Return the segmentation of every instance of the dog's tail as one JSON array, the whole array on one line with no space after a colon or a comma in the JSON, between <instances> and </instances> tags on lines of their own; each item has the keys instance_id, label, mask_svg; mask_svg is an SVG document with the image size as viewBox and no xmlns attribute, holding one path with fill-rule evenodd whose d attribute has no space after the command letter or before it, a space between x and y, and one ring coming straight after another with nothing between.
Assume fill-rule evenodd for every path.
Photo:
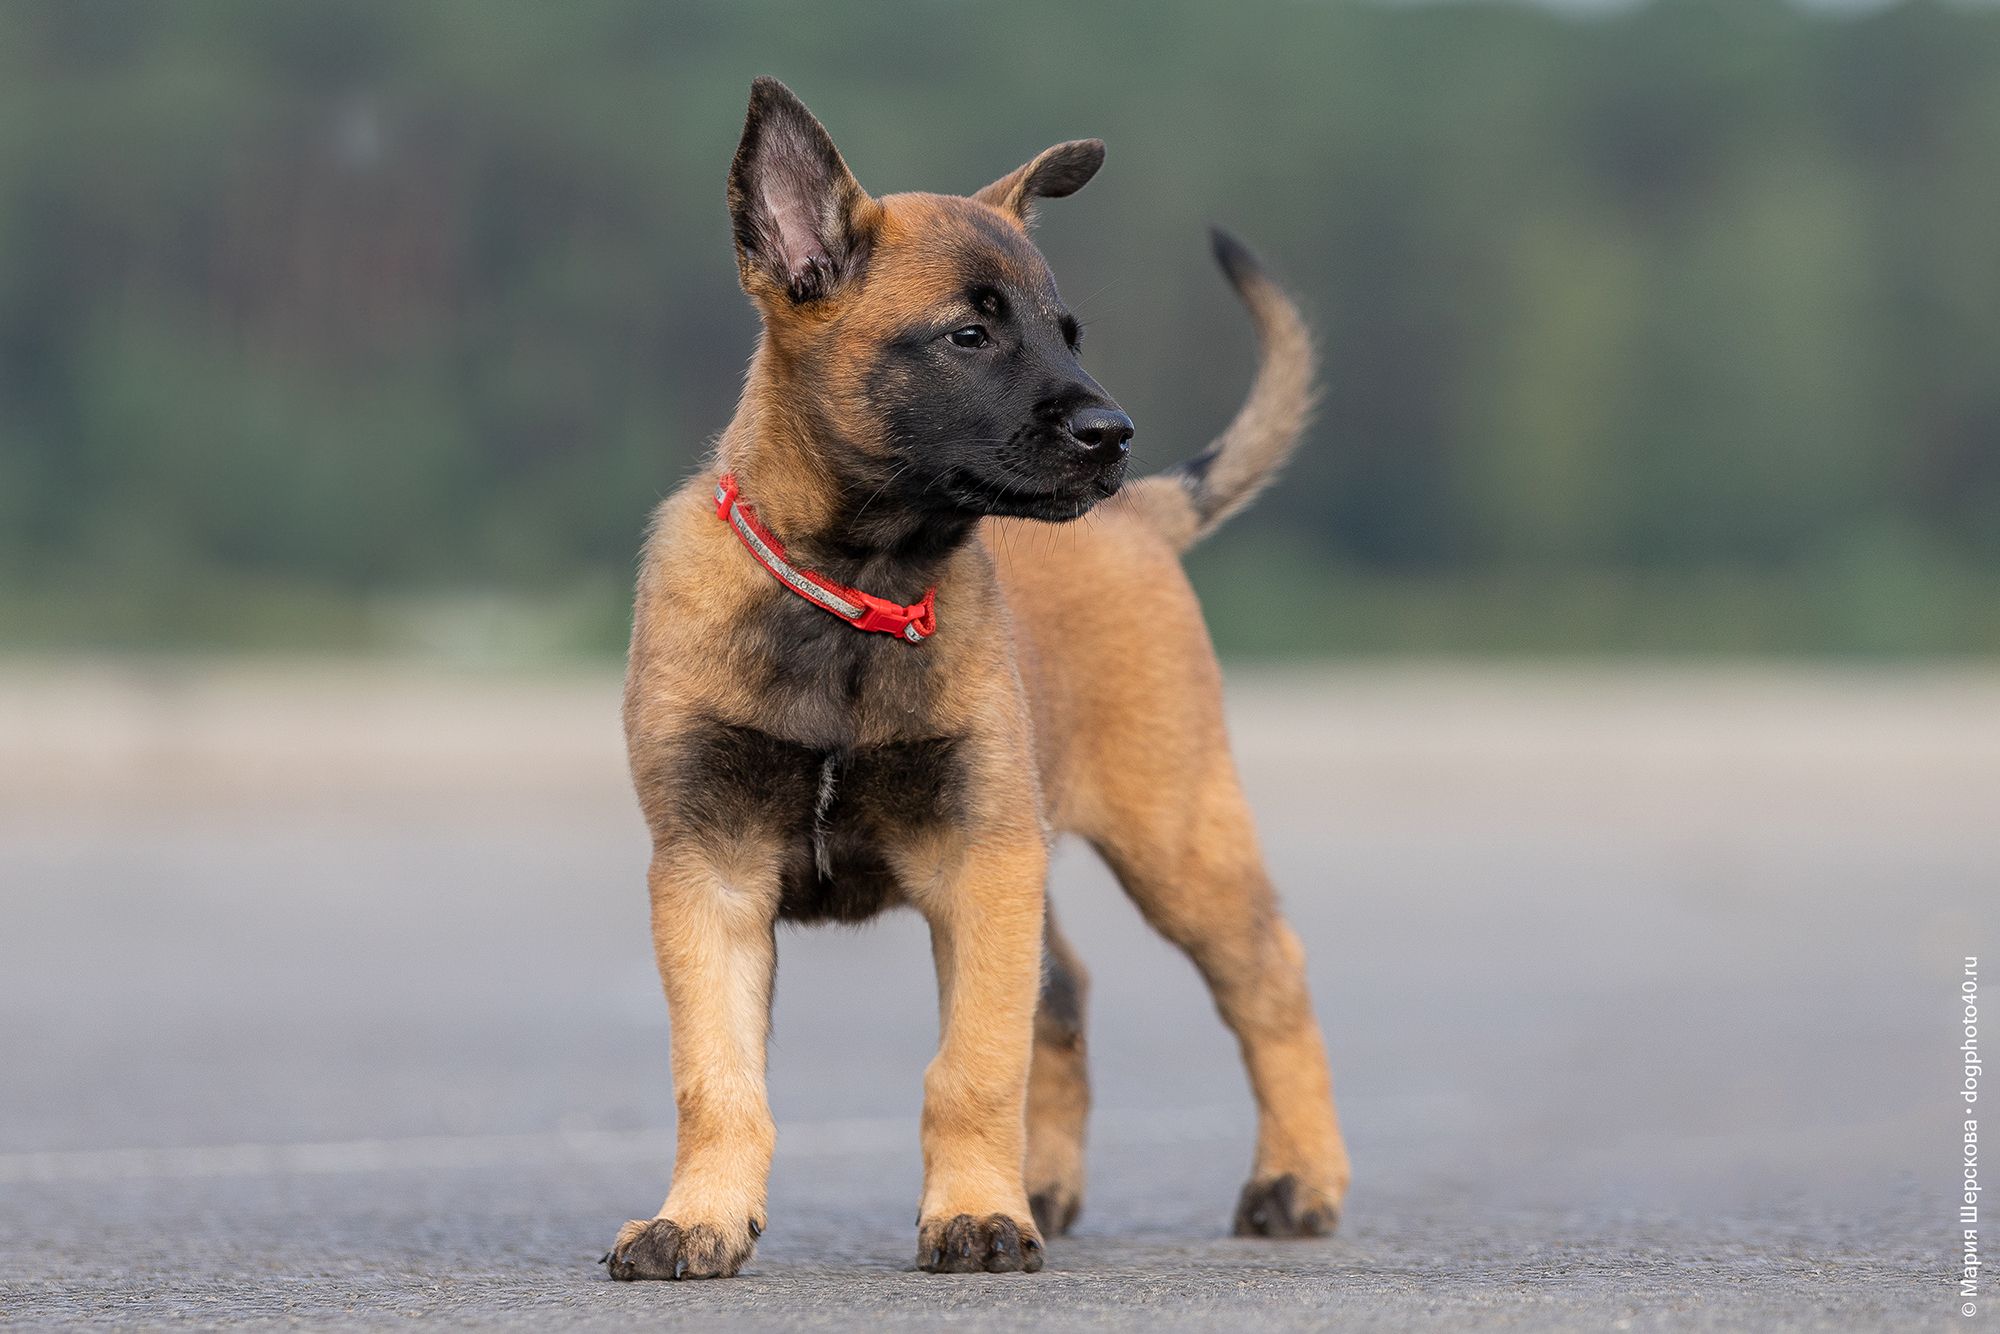
<instances>
[{"instance_id":1,"label":"dog's tail","mask_svg":"<svg viewBox=\"0 0 2000 1334\"><path fill-rule=\"evenodd\" d=\"M1180 550L1186 550L1250 502L1272 480L1292 452L1313 411L1317 395L1315 383L1316 358L1311 335L1294 303L1241 242L1219 228L1211 230L1214 255L1251 315L1259 347L1258 365L1252 387L1232 422L1204 451L1177 467L1129 487L1133 504Z\"/></svg>"}]
</instances>

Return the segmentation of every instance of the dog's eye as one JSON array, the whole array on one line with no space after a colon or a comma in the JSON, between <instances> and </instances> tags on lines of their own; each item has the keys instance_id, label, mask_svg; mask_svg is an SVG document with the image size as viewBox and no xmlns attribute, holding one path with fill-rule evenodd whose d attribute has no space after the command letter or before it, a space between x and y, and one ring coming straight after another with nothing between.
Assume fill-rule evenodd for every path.
<instances>
[{"instance_id":1,"label":"dog's eye","mask_svg":"<svg viewBox=\"0 0 2000 1334\"><path fill-rule=\"evenodd\" d=\"M962 348L974 349L986 346L990 341L985 326L974 324L953 330L945 336L956 346Z\"/></svg>"}]
</instances>

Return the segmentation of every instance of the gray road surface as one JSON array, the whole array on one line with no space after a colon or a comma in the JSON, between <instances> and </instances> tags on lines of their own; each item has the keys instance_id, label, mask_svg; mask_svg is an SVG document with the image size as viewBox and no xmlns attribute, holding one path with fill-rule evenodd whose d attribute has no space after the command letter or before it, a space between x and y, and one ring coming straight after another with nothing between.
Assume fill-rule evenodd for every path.
<instances>
[{"instance_id":1,"label":"gray road surface","mask_svg":"<svg viewBox=\"0 0 2000 1334\"><path fill-rule=\"evenodd\" d=\"M525 681L371 672L87 669L58 664L0 672L0 1322L579 1324L691 1328L1896 1329L1990 1326L1958 1317L1950 1197L1958 1139L1952 1014L1961 957L2000 947L2000 679L1933 674L1371 671L1247 682L1231 697L1241 757L1288 906L1306 943L1358 1172L1342 1235L1326 1243L1242 1242L1224 1234L1250 1150L1251 1114L1234 1054L1190 968L1149 933L1081 849L1062 856L1054 893L1095 979L1091 1036L1099 1097L1084 1218L1039 1276L928 1277L913 1270L919 1080L936 1032L928 953L915 918L784 936L771 1078L781 1137L768 1233L746 1278L717 1284L611 1284L595 1262L621 1221L658 1207L672 1151L665 1015L646 944L642 832L622 784L610 679Z\"/></svg>"}]
</instances>

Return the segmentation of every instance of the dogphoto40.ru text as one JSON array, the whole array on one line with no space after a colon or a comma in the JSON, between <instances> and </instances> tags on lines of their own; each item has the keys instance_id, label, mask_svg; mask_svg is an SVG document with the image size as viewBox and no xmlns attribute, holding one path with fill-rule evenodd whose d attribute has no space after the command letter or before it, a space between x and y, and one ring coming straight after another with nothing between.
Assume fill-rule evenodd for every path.
<instances>
[{"instance_id":1,"label":"dogphoto40.ru text","mask_svg":"<svg viewBox=\"0 0 2000 1334\"><path fill-rule=\"evenodd\" d=\"M1978 958L1968 955L1963 961L1962 1002L1963 1041L1960 1051L1963 1062L1962 1100L1966 1109L1963 1124L1963 1192L1959 1212L1963 1258L1958 1282L1962 1316L1977 1316L1982 1263L1979 1245L1979 1140L1976 1110L1982 1066L1978 1043Z\"/></svg>"}]
</instances>

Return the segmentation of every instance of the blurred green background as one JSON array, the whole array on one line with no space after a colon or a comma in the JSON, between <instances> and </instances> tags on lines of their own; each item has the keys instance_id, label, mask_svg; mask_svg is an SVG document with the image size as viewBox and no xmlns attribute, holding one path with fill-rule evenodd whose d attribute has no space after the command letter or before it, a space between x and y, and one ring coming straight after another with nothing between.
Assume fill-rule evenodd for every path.
<instances>
[{"instance_id":1,"label":"blurred green background","mask_svg":"<svg viewBox=\"0 0 2000 1334\"><path fill-rule=\"evenodd\" d=\"M728 418L756 326L736 284L721 193L751 76L777 73L814 106L869 189L973 189L1054 140L1102 135L1110 162L1089 191L1046 208L1040 237L1071 302L1092 325L1087 363L1136 418L1143 466L1187 456L1227 419L1248 380L1250 337L1204 249L1209 220L1238 230L1301 295L1325 342L1326 407L1284 484L1193 558L1219 642L1236 655L1355 653L1991 654L2000 649L2000 8L1938 1L1812 8L1776 0L1670 0L1634 5L1272 3L748 5L626 0L162 4L12 0L0 5L0 647L419 651L510 658L617 652L643 519Z\"/></svg>"}]
</instances>

